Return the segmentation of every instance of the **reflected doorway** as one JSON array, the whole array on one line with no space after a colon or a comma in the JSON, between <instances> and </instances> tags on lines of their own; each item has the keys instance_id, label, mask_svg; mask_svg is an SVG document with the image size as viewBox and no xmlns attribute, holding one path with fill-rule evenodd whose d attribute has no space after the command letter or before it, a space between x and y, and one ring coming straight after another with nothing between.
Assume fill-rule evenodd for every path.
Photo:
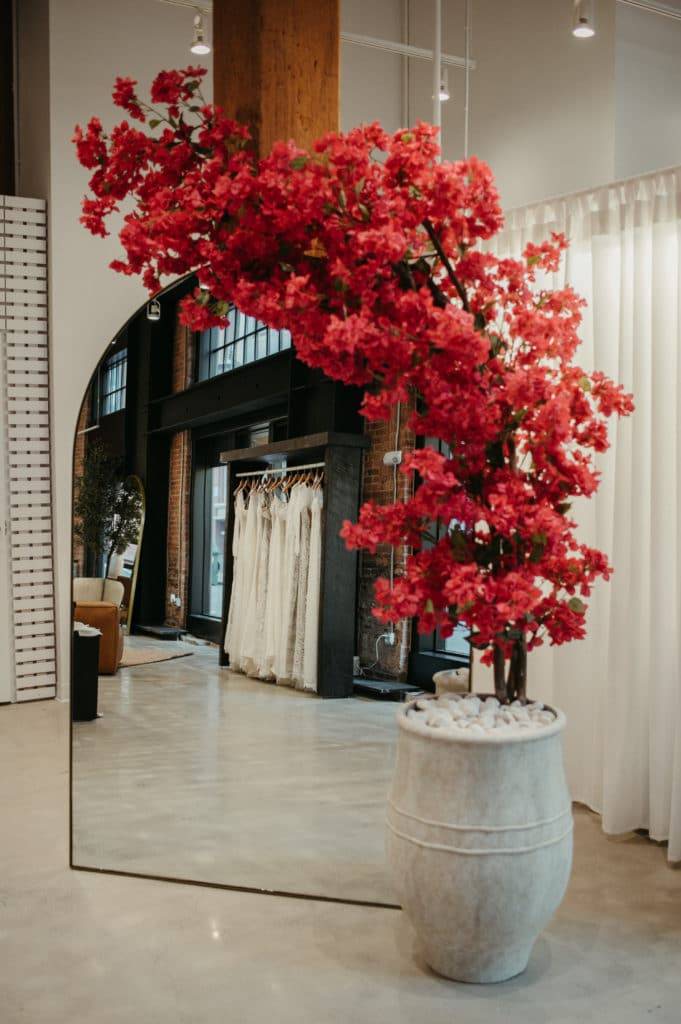
<instances>
[{"instance_id":1,"label":"reflected doorway","mask_svg":"<svg viewBox=\"0 0 681 1024\"><path fill-rule=\"evenodd\" d=\"M197 459L194 469L192 517L192 564L189 619L188 628L192 634L219 643L222 612L224 573L224 543L226 510L227 466L212 463L210 453L201 455L202 445L195 448Z\"/></svg>"}]
</instances>

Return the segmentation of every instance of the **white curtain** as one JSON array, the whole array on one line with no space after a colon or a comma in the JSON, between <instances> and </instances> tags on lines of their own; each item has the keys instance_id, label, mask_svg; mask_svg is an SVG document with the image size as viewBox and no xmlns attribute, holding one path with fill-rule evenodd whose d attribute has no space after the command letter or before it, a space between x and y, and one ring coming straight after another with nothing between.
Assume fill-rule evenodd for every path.
<instances>
[{"instance_id":1,"label":"white curtain","mask_svg":"<svg viewBox=\"0 0 681 1024\"><path fill-rule=\"evenodd\" d=\"M678 168L511 212L493 250L501 255L518 255L527 241L539 241L560 230L572 241L564 267L548 284L570 283L587 300L579 361L584 367L601 369L633 391L637 410L631 418L611 424L611 449L600 461L603 477L598 495L577 510L584 539L607 551L615 567L613 578L594 592L589 613L587 639L560 648L542 649L532 655L529 668L532 695L562 707L568 715L566 754L572 797L601 812L606 833L619 833L644 827L655 840L669 840L668 860L681 861L681 356L681 172Z\"/></svg>"}]
</instances>

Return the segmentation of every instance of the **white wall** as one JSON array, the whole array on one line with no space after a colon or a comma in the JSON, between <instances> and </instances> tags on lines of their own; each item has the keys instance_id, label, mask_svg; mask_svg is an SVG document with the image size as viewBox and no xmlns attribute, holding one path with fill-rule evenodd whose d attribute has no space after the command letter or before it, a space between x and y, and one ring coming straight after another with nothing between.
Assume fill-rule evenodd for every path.
<instances>
[{"instance_id":1,"label":"white wall","mask_svg":"<svg viewBox=\"0 0 681 1024\"><path fill-rule=\"evenodd\" d=\"M478 66L471 76L470 151L490 162L507 209L552 195L578 190L611 180L615 172L615 0L598 0L598 34L591 40L576 40L571 33L571 0L473 0L472 55ZM432 64L343 43L341 71L341 121L343 128L377 119L389 130L432 117ZM433 48L434 0L342 0L342 29ZM444 155L453 160L463 155L464 123L464 70L449 68L450 100L442 106L442 135ZM443 51L464 56L464 0L443 0Z\"/></svg>"},{"instance_id":2,"label":"white wall","mask_svg":"<svg viewBox=\"0 0 681 1024\"><path fill-rule=\"evenodd\" d=\"M681 22L618 4L617 15L616 71L616 143L615 176L620 179L653 170L681 164Z\"/></svg>"},{"instance_id":3,"label":"white wall","mask_svg":"<svg viewBox=\"0 0 681 1024\"><path fill-rule=\"evenodd\" d=\"M146 300L140 283L109 271L107 263L119 253L114 231L107 241L91 237L78 222L80 200L86 188L88 174L78 165L71 140L75 123L83 123L95 113L108 125L122 116L111 103L111 91L116 75L129 75L139 80L143 91L158 70L202 62L189 52L193 12L148 0L49 0L50 137L43 154L50 157L49 200L53 462L54 484L60 693L67 694L70 608L70 566L72 445L79 408L93 370L107 345L134 311ZM34 166L33 181L40 181L40 174ZM210 74L207 89L211 95Z\"/></svg>"},{"instance_id":4,"label":"white wall","mask_svg":"<svg viewBox=\"0 0 681 1024\"><path fill-rule=\"evenodd\" d=\"M405 81L406 60L398 55L346 42L341 42L341 85L340 114L341 130L346 131L359 124L377 120L390 133L408 124L408 108ZM348 32L397 41L407 41L407 27L406 4L401 0L341 0L341 29Z\"/></svg>"}]
</instances>

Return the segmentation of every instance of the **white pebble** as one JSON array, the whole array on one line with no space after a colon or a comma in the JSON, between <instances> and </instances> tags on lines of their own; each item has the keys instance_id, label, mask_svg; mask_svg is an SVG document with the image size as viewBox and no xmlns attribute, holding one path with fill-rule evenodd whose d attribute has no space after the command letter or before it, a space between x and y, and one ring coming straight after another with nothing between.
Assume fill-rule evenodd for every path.
<instances>
[{"instance_id":1,"label":"white pebble","mask_svg":"<svg viewBox=\"0 0 681 1024\"><path fill-rule=\"evenodd\" d=\"M426 727L444 730L453 735L463 729L473 736L501 737L528 730L539 730L555 722L555 715L538 701L526 705L517 700L508 705L501 705L495 697L480 698L474 695L449 693L433 698L419 698L408 712L412 720Z\"/></svg>"}]
</instances>

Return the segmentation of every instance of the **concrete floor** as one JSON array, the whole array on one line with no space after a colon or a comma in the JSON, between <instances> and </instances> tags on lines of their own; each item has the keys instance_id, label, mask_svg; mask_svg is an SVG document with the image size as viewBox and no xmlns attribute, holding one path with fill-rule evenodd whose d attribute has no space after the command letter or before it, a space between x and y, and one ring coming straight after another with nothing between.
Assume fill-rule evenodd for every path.
<instances>
[{"instance_id":1,"label":"concrete floor","mask_svg":"<svg viewBox=\"0 0 681 1024\"><path fill-rule=\"evenodd\" d=\"M183 644L180 649L195 651L190 657L120 670L116 676L100 678L100 720L75 724L73 766L74 864L153 875L389 904L397 901L384 861L385 802L393 767L396 733L395 704L354 698L331 702L285 687L260 682L218 667L216 649ZM135 637L125 639L128 646L159 647L165 654L176 645Z\"/></svg>"},{"instance_id":2,"label":"concrete floor","mask_svg":"<svg viewBox=\"0 0 681 1024\"><path fill-rule=\"evenodd\" d=\"M527 973L502 985L483 987L458 985L436 977L415 957L413 935L401 912L247 894L74 871L67 868L68 707L54 702L0 708L0 1019L3 1024L261 1024L519 1024L643 1024L678 1024L681 1014L681 872L667 868L664 850L635 835L612 841L602 834L597 816L577 810L575 864L570 890L562 908L535 947Z\"/></svg>"}]
</instances>

